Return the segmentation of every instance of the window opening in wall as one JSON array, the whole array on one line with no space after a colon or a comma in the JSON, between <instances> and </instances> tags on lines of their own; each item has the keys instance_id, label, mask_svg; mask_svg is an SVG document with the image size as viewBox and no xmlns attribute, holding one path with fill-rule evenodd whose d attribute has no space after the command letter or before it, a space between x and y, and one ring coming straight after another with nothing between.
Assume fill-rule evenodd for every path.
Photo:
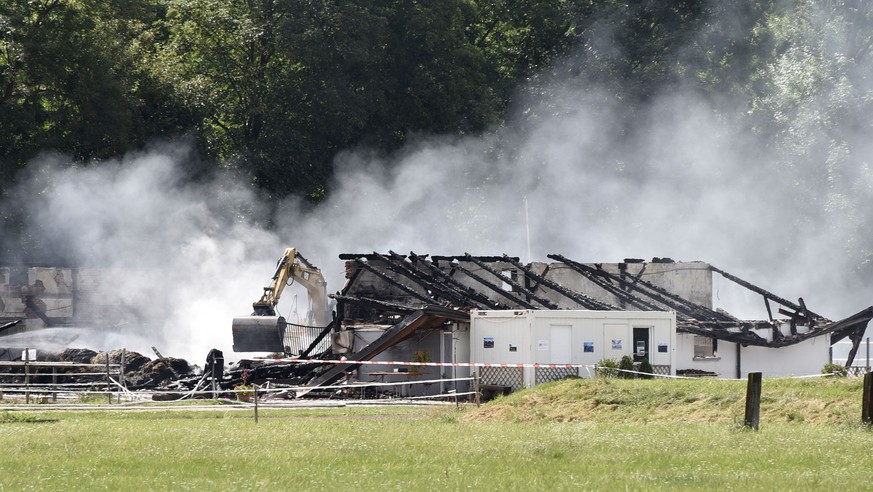
<instances>
[{"instance_id":1,"label":"window opening in wall","mask_svg":"<svg viewBox=\"0 0 873 492\"><path fill-rule=\"evenodd\" d=\"M513 281L517 281L517 274L515 270L503 270L501 272L503 277L512 279ZM502 284L502 290L509 292L515 291L513 285L503 279Z\"/></svg>"},{"instance_id":2,"label":"window opening in wall","mask_svg":"<svg viewBox=\"0 0 873 492\"><path fill-rule=\"evenodd\" d=\"M707 358L713 358L717 357L717 339L710 337L698 335L695 335L694 340L694 359Z\"/></svg>"}]
</instances>

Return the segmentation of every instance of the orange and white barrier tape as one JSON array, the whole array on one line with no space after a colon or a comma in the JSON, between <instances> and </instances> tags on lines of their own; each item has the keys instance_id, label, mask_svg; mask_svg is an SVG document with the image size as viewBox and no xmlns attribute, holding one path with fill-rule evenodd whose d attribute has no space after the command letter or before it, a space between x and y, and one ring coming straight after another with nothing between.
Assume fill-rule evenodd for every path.
<instances>
[{"instance_id":1,"label":"orange and white barrier tape","mask_svg":"<svg viewBox=\"0 0 873 492\"><path fill-rule=\"evenodd\" d=\"M283 363L300 363L341 364L364 365L414 366L441 367L482 367L505 368L566 368L570 369L587 368L593 368L597 365L589 364L563 364L519 363L515 364L511 363L486 363L464 362L426 362L404 361L384 361L364 360L338 359L306 359L284 358L282 359L251 359L259 361Z\"/></svg>"}]
</instances>

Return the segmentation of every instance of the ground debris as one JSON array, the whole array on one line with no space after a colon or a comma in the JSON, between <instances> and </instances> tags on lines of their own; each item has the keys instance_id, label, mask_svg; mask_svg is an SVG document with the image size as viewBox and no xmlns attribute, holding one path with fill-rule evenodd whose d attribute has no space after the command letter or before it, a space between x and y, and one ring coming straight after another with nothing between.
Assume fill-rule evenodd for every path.
<instances>
[{"instance_id":1,"label":"ground debris","mask_svg":"<svg viewBox=\"0 0 873 492\"><path fill-rule=\"evenodd\" d=\"M111 377L118 378L117 365L124 364L124 380L128 389L152 389L166 385L173 381L191 376L196 370L185 359L165 358L153 360L138 353L121 349L99 352L89 349L69 348L59 352L41 351L37 352L36 362L56 362L82 364L105 365L107 361L114 366L110 372ZM49 382L48 376L54 371L58 376L55 382L62 384L75 382L82 383L102 383L106 381L105 371L94 367L75 367L58 367L56 368L34 367L29 370L34 382L38 381ZM23 384L24 367L13 367L4 371L9 375L0 377L0 384Z\"/></svg>"},{"instance_id":2,"label":"ground debris","mask_svg":"<svg viewBox=\"0 0 873 492\"><path fill-rule=\"evenodd\" d=\"M191 375L194 370L186 360L169 357L165 357L157 360L149 360L140 366L137 370L126 373L125 377L128 389L149 389L164 386L172 382Z\"/></svg>"}]
</instances>

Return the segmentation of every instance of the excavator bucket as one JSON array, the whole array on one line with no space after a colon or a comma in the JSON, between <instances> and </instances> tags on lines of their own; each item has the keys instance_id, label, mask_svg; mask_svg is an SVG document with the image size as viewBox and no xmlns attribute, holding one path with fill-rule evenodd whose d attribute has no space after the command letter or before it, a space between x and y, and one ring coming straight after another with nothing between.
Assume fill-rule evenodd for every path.
<instances>
[{"instance_id":1,"label":"excavator bucket","mask_svg":"<svg viewBox=\"0 0 873 492\"><path fill-rule=\"evenodd\" d=\"M232 323L233 347L233 352L281 352L285 350L283 344L283 333L287 324L285 318L280 316L245 316L234 318Z\"/></svg>"}]
</instances>

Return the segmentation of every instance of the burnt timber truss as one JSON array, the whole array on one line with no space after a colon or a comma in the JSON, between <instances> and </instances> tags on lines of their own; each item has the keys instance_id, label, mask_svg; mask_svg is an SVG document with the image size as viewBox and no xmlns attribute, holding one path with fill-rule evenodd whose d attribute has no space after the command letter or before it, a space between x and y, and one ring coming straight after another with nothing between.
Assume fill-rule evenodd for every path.
<instances>
[{"instance_id":1,"label":"burnt timber truss","mask_svg":"<svg viewBox=\"0 0 873 492\"><path fill-rule=\"evenodd\" d=\"M742 345L777 348L792 345L814 337L830 333L832 344L847 337L853 342L846 366L852 365L868 323L873 317L873 305L843 320L832 321L808 309L802 297L795 303L713 266L704 264L713 273L762 296L768 315L768 320L741 320L727 313L687 299L643 279L644 264L638 275L626 275L627 263L620 263L618 273L607 270L602 264L588 264L577 262L558 254L547 255L554 264L523 265L518 258L507 256L474 256L467 253L454 256L435 256L416 254L403 255L390 251L386 254L375 253L339 255L347 264L347 282L342 292L330 296L336 300L338 316L352 324L356 320L371 322L379 319L383 322L406 324L402 319L424 309L439 307L459 312L475 309L563 309L673 311L677 314L677 331L705 336ZM617 303L606 302L563 285L548 275L557 266L568 268L611 296ZM359 280L364 271L373 275L381 285L360 288ZM776 312L786 318L774 319L773 305L779 306ZM788 324L788 333L783 333L779 326Z\"/></svg>"}]
</instances>

